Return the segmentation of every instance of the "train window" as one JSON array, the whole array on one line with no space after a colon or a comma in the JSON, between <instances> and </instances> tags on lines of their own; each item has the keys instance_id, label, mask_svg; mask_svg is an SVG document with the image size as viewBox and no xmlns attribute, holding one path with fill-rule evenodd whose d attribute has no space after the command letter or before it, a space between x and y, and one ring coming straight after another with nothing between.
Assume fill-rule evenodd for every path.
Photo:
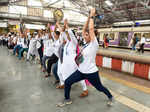
<instances>
[{"instance_id":1,"label":"train window","mask_svg":"<svg viewBox=\"0 0 150 112\"><path fill-rule=\"evenodd\" d=\"M144 33L143 35L145 36L146 42L150 42L150 33Z\"/></svg>"},{"instance_id":2,"label":"train window","mask_svg":"<svg viewBox=\"0 0 150 112\"><path fill-rule=\"evenodd\" d=\"M128 32L120 32L119 35L120 35L119 42L119 46L128 46Z\"/></svg>"},{"instance_id":3,"label":"train window","mask_svg":"<svg viewBox=\"0 0 150 112\"><path fill-rule=\"evenodd\" d=\"M139 38L141 38L142 34L140 33L134 33L138 35L136 36Z\"/></svg>"},{"instance_id":4,"label":"train window","mask_svg":"<svg viewBox=\"0 0 150 112\"><path fill-rule=\"evenodd\" d=\"M115 36L115 34L114 33L110 33L109 38L110 40L114 40Z\"/></svg>"},{"instance_id":5,"label":"train window","mask_svg":"<svg viewBox=\"0 0 150 112\"><path fill-rule=\"evenodd\" d=\"M104 33L103 36L103 41L105 37L105 36L110 34L106 33Z\"/></svg>"}]
</instances>

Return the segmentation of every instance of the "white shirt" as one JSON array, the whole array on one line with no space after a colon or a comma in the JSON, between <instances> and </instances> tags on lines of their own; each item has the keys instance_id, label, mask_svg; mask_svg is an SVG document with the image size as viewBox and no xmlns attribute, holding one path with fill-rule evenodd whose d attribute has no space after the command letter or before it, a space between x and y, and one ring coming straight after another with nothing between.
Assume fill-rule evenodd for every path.
<instances>
[{"instance_id":1,"label":"white shirt","mask_svg":"<svg viewBox=\"0 0 150 112\"><path fill-rule=\"evenodd\" d=\"M5 37L5 41L8 41L8 39L9 38Z\"/></svg>"},{"instance_id":2,"label":"white shirt","mask_svg":"<svg viewBox=\"0 0 150 112\"><path fill-rule=\"evenodd\" d=\"M53 53L58 57L59 57L59 53L58 52L60 47L62 43L63 38L62 40L63 37L61 33L60 36L58 40L54 40L54 41L53 45L54 49ZM52 38L54 38L54 35L52 33Z\"/></svg>"},{"instance_id":3,"label":"white shirt","mask_svg":"<svg viewBox=\"0 0 150 112\"><path fill-rule=\"evenodd\" d=\"M44 51L43 54L46 55L46 51L47 47L46 49L48 43L46 42L49 40L48 35L43 35L42 38L44 47Z\"/></svg>"},{"instance_id":4,"label":"white shirt","mask_svg":"<svg viewBox=\"0 0 150 112\"><path fill-rule=\"evenodd\" d=\"M34 38L33 37L30 41L29 48L28 52L31 54L34 54L36 50L36 46L37 40Z\"/></svg>"},{"instance_id":5,"label":"white shirt","mask_svg":"<svg viewBox=\"0 0 150 112\"><path fill-rule=\"evenodd\" d=\"M55 41L53 45L54 49L53 53L58 57L59 57L59 53L58 53L60 45L61 45L60 42L59 38L58 40Z\"/></svg>"},{"instance_id":6,"label":"white shirt","mask_svg":"<svg viewBox=\"0 0 150 112\"><path fill-rule=\"evenodd\" d=\"M0 40L2 40L2 36L0 36Z\"/></svg>"},{"instance_id":7,"label":"white shirt","mask_svg":"<svg viewBox=\"0 0 150 112\"><path fill-rule=\"evenodd\" d=\"M39 38L37 34L35 38L37 41L36 47L38 50L41 46L41 42L40 44L41 38L42 37Z\"/></svg>"},{"instance_id":8,"label":"white shirt","mask_svg":"<svg viewBox=\"0 0 150 112\"><path fill-rule=\"evenodd\" d=\"M52 39L48 39L45 43L44 49L44 53L46 53L43 55L50 56L53 54L54 49L53 44L53 40Z\"/></svg>"},{"instance_id":9,"label":"white shirt","mask_svg":"<svg viewBox=\"0 0 150 112\"><path fill-rule=\"evenodd\" d=\"M24 48L28 48L27 43L27 38L26 40L26 44L24 41L25 39L23 37L22 40L22 47Z\"/></svg>"},{"instance_id":10,"label":"white shirt","mask_svg":"<svg viewBox=\"0 0 150 112\"><path fill-rule=\"evenodd\" d=\"M13 37L13 40L12 40L15 45L16 41L17 37Z\"/></svg>"},{"instance_id":11,"label":"white shirt","mask_svg":"<svg viewBox=\"0 0 150 112\"><path fill-rule=\"evenodd\" d=\"M87 47L83 49L82 53L83 55L84 60L83 61L79 66L78 70L82 73L88 73L86 74L90 73L93 73L98 71L98 68L97 68L95 60L97 51L99 47L96 37L95 36L95 40L89 43Z\"/></svg>"},{"instance_id":12,"label":"white shirt","mask_svg":"<svg viewBox=\"0 0 150 112\"><path fill-rule=\"evenodd\" d=\"M145 43L146 41L145 37L142 37L140 41L141 44Z\"/></svg>"},{"instance_id":13,"label":"white shirt","mask_svg":"<svg viewBox=\"0 0 150 112\"><path fill-rule=\"evenodd\" d=\"M44 34L46 35L43 35L41 39L43 40L43 44L45 45L45 42L49 39L48 34Z\"/></svg>"},{"instance_id":14,"label":"white shirt","mask_svg":"<svg viewBox=\"0 0 150 112\"><path fill-rule=\"evenodd\" d=\"M22 37L18 37L17 44L17 45L21 45L21 41L22 43L21 38Z\"/></svg>"}]
</instances>

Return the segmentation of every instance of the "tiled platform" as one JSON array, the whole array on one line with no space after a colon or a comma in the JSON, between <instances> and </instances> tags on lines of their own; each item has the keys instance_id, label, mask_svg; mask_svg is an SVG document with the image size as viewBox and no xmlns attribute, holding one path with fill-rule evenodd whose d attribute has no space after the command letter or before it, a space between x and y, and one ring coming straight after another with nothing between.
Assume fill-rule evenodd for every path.
<instances>
[{"instance_id":1,"label":"tiled platform","mask_svg":"<svg viewBox=\"0 0 150 112\"><path fill-rule=\"evenodd\" d=\"M56 104L63 99L63 90L58 90L54 88L56 87L52 84L53 80L53 76L49 79L44 79L44 74L40 71L39 66L40 65L35 64L31 64L24 61L20 61L15 57L11 55L9 55L6 48L0 48L0 112L150 112L150 94L145 93L141 91L127 86L119 83L115 81L110 80L104 77L101 78L104 85L110 89L115 97L116 100L113 106L114 107L107 107L106 104L107 98L101 93L100 93L93 88L92 87L88 87L90 93L88 97L83 99L82 100L78 97L81 91L82 93L81 87L77 84L73 86L71 94L73 100L73 104L72 105L61 108L56 107L55 104Z\"/></svg>"}]
</instances>

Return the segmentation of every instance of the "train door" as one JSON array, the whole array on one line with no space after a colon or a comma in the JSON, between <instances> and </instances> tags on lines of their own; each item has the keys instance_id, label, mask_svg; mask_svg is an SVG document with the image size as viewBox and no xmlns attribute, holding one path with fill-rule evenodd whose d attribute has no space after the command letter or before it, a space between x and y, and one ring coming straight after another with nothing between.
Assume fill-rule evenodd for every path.
<instances>
[{"instance_id":1,"label":"train door","mask_svg":"<svg viewBox=\"0 0 150 112\"><path fill-rule=\"evenodd\" d=\"M129 32L120 32L119 35L119 46L128 46L128 38Z\"/></svg>"},{"instance_id":2,"label":"train door","mask_svg":"<svg viewBox=\"0 0 150 112\"><path fill-rule=\"evenodd\" d=\"M133 33L132 37L133 39L136 33L138 40L142 39L141 38L142 34L141 32L134 32L134 35ZM131 45L133 40L131 39L130 43L129 44Z\"/></svg>"}]
</instances>

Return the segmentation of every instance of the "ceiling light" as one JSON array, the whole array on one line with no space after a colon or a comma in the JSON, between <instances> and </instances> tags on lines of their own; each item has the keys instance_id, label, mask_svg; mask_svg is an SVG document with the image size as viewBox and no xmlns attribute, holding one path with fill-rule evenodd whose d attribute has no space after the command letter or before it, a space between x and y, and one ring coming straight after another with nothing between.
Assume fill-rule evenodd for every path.
<instances>
[{"instance_id":1,"label":"ceiling light","mask_svg":"<svg viewBox=\"0 0 150 112\"><path fill-rule=\"evenodd\" d=\"M114 4L110 1L108 0L104 2L106 3L106 4L110 6L112 6Z\"/></svg>"}]
</instances>

